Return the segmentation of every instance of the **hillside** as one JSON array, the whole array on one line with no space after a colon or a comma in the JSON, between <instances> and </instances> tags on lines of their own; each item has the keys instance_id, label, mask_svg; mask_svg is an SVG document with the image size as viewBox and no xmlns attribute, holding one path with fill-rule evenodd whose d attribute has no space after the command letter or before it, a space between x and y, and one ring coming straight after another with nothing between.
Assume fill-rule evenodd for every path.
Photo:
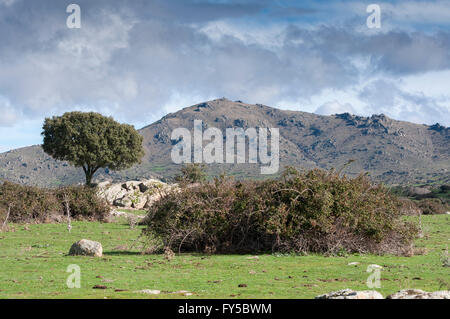
<instances>
[{"instance_id":1,"label":"hillside","mask_svg":"<svg viewBox=\"0 0 450 319\"><path fill-rule=\"evenodd\" d=\"M450 128L438 125L428 126L393 120L383 115L374 115L370 117L363 117L346 114L324 116L303 112L282 110L259 104L255 105L219 99L192 106L168 115L139 131L143 136L146 154L141 165L119 173L103 170L96 175L97 180L121 180L157 178L170 179L176 173L178 166L172 163L170 155L173 144L170 137L172 130L181 127L192 129L194 120L202 120L204 127L217 127L224 132L227 127L278 127L280 131L280 167L289 165L301 168L342 168L350 159L355 161L344 170L351 175L364 171L368 171L372 179L392 184L403 183L448 183L450 179ZM71 167L66 163L56 161L47 156L39 146L32 146L0 154L0 178L22 183L43 186L55 186L83 182L83 170ZM240 178L260 178L259 165L239 164L217 164L209 167L209 174L219 174L224 171Z\"/></svg>"}]
</instances>

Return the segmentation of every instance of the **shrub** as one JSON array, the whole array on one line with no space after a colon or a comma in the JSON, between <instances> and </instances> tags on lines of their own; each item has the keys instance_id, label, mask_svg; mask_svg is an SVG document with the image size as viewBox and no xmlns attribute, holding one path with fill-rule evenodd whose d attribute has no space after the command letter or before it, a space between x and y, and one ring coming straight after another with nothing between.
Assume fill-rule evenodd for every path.
<instances>
[{"instance_id":1,"label":"shrub","mask_svg":"<svg viewBox=\"0 0 450 319\"><path fill-rule=\"evenodd\" d=\"M417 203L418 207L422 210L423 214L445 214L449 209L447 205L442 201L438 198L427 198L429 199L424 199L417 201Z\"/></svg>"},{"instance_id":2,"label":"shrub","mask_svg":"<svg viewBox=\"0 0 450 319\"><path fill-rule=\"evenodd\" d=\"M400 205L399 207L401 215L418 216L423 213L422 212L422 211L416 203L415 201L408 199L410 198L399 197L398 200Z\"/></svg>"},{"instance_id":3,"label":"shrub","mask_svg":"<svg viewBox=\"0 0 450 319\"><path fill-rule=\"evenodd\" d=\"M183 184L195 183L204 182L206 179L205 167L204 166L197 163L193 163L195 164L187 164L181 168L180 173L180 175L176 176L175 179L178 183Z\"/></svg>"},{"instance_id":4,"label":"shrub","mask_svg":"<svg viewBox=\"0 0 450 319\"><path fill-rule=\"evenodd\" d=\"M110 212L110 208L106 201L98 196L96 189L86 186L71 186L62 188L55 191L57 195L58 201L64 205L65 196L68 196L70 207L70 214L72 218L79 219L97 220L104 221ZM64 214L66 214L64 206Z\"/></svg>"},{"instance_id":5,"label":"shrub","mask_svg":"<svg viewBox=\"0 0 450 319\"><path fill-rule=\"evenodd\" d=\"M9 218L9 222L44 222L56 215L61 209L61 205L54 193L48 189L42 189L35 187L23 186L5 181L0 187L0 209L4 211L9 207L11 207L11 212Z\"/></svg>"},{"instance_id":6,"label":"shrub","mask_svg":"<svg viewBox=\"0 0 450 319\"><path fill-rule=\"evenodd\" d=\"M384 186L371 184L367 177L362 175L354 179L340 177L338 173L319 170L301 173L293 169L288 169L281 179L260 181L237 181L227 177L216 178L213 182L204 182L167 195L153 205L147 218L147 226L144 231L147 236L160 239L164 246L176 251L190 251L227 253L284 252L307 253L312 252L334 254L342 251L368 253L407 253L411 248L411 242L418 230L414 225L402 221L399 202Z\"/></svg>"},{"instance_id":7,"label":"shrub","mask_svg":"<svg viewBox=\"0 0 450 319\"><path fill-rule=\"evenodd\" d=\"M82 186L70 187L58 189L47 189L35 187L18 185L8 182L4 182L0 187L0 209L1 215L5 215L5 211L11 206L9 222L15 222L19 223L28 222L40 223L58 221L66 214L65 203L65 197L69 202L71 218L80 219L103 220L109 212L109 208L106 202L98 197L95 190L87 187Z\"/></svg>"}]
</instances>

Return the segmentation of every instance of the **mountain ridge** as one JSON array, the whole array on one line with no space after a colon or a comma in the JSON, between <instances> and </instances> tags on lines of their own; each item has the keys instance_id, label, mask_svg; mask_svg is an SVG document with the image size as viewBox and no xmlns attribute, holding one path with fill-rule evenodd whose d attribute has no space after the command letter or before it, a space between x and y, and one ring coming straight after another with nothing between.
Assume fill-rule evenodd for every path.
<instances>
[{"instance_id":1,"label":"mountain ridge","mask_svg":"<svg viewBox=\"0 0 450 319\"><path fill-rule=\"evenodd\" d=\"M184 127L192 130L194 120L202 120L204 127L217 127L223 131L230 127L240 127L244 129L251 127L280 128L280 169L286 166L308 169L315 168L342 168L350 159L355 161L343 171L352 176L362 172L369 172L372 179L392 184L402 183L449 182L450 150L448 146L450 141L450 128L436 124L431 126L394 120L382 114L365 117L346 113L327 116L299 111L282 110L261 104L248 104L241 101L231 101L224 98L196 104L166 115L159 120L140 129L139 133L144 137L144 147L146 153L141 164L122 172L111 172L107 169L101 170L96 177L98 181L107 180L119 181L133 179L158 178L166 180L174 176L178 168L171 160L170 155L173 144L171 133L175 128ZM0 154L0 178L23 184L42 186L56 186L83 182L83 171L63 162L55 161L44 153L38 144ZM258 174L258 164L217 164L208 166L208 173L215 175L226 172L239 178L264 178Z\"/></svg>"}]
</instances>

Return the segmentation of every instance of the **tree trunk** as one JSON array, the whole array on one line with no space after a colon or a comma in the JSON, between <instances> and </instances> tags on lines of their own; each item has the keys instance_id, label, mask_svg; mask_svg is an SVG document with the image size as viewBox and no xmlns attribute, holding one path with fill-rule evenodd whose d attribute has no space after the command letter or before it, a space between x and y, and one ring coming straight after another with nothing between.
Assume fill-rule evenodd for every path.
<instances>
[{"instance_id":1,"label":"tree trunk","mask_svg":"<svg viewBox=\"0 0 450 319\"><path fill-rule=\"evenodd\" d=\"M91 187L92 185L92 176L93 174L91 172L87 171L86 173L85 171L86 177L86 186Z\"/></svg>"},{"instance_id":2,"label":"tree trunk","mask_svg":"<svg viewBox=\"0 0 450 319\"><path fill-rule=\"evenodd\" d=\"M99 168L100 167L91 167L87 165L86 166L82 166L86 177L86 186L91 187L92 187L92 180L94 175Z\"/></svg>"}]
</instances>

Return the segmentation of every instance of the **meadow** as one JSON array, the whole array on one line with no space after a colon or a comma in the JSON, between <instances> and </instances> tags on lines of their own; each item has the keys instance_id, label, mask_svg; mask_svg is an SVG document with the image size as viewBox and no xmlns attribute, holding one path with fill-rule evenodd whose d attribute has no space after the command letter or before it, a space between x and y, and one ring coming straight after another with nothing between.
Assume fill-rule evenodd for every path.
<instances>
[{"instance_id":1,"label":"meadow","mask_svg":"<svg viewBox=\"0 0 450 319\"><path fill-rule=\"evenodd\" d=\"M0 298L206 298L313 298L317 295L341 289L367 290L366 280L370 274L366 271L369 264L381 265L381 288L375 289L385 296L405 288L415 288L430 291L450 289L450 268L443 266L450 238L450 215L429 215L422 217L424 237L415 240L416 254L411 257L364 255L354 254L330 257L315 255L266 254L257 256L247 255L225 255L177 254L170 262L162 255L146 255L141 253L139 238L142 226L131 227L125 218L119 218L112 223L89 222L73 222L70 234L66 224L32 224L28 225L10 224L10 231L0 233ZM102 242L104 256L100 258L73 256L68 256L70 245L83 238ZM73 264L79 265L81 270L81 288L68 288L66 282L69 275L67 267ZM153 295L137 292L145 289L160 290L161 294ZM186 296L186 291L193 295ZM360 264L348 265L355 262Z\"/></svg>"}]
</instances>

